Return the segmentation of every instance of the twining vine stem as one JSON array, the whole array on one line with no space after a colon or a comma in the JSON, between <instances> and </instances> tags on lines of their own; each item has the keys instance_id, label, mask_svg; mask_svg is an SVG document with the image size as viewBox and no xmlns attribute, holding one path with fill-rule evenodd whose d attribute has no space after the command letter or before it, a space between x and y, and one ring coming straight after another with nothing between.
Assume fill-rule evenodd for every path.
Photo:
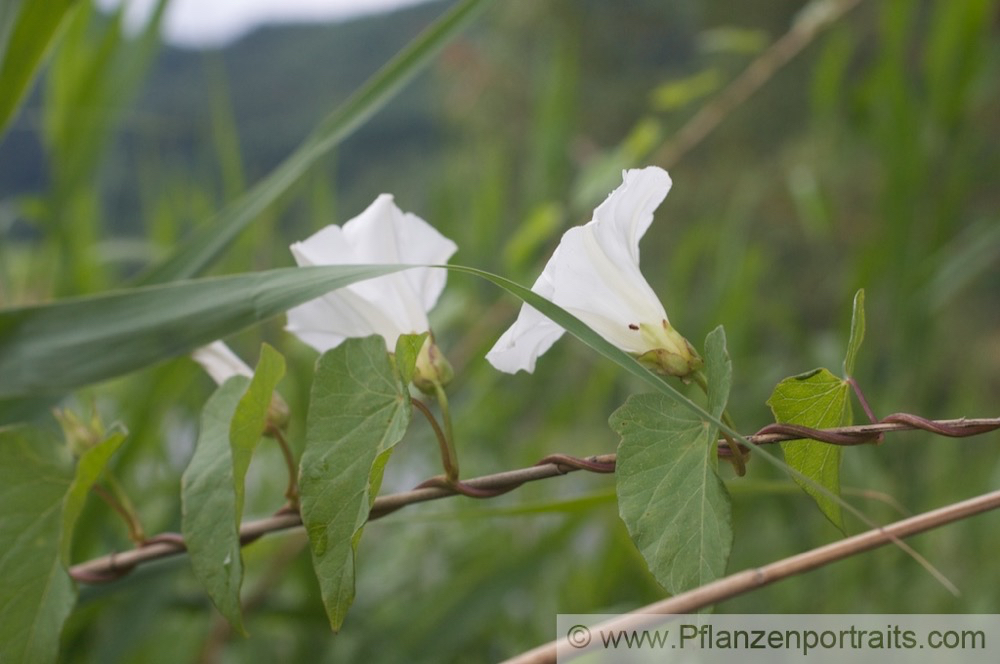
<instances>
[{"instance_id":1,"label":"twining vine stem","mask_svg":"<svg viewBox=\"0 0 1000 664\"><path fill-rule=\"evenodd\" d=\"M748 438L750 442L756 445L762 445L800 439L811 439L839 446L850 446L877 443L881 442L885 433L907 430L921 430L947 437L968 437L1000 429L1000 418L964 418L949 420L932 420L906 413L895 413L870 424L825 429L819 430L793 424L770 424ZM729 452L728 448L720 446L719 450L720 456L726 456ZM745 452L747 448L741 444L741 450Z\"/></svg>"},{"instance_id":2,"label":"twining vine stem","mask_svg":"<svg viewBox=\"0 0 1000 664\"><path fill-rule=\"evenodd\" d=\"M770 425L748 439L752 444L761 445L796 439L809 438L839 445L853 445L878 442L885 433L919 429L950 437L966 437L1000 429L1000 418L930 420L909 414L895 414L873 424L817 430L793 425ZM477 491L475 495L491 497L510 491L526 483L558 476L579 470L609 474L615 470L616 454L605 454L582 459L564 455L550 455L533 466L465 480L461 483ZM68 572L78 582L93 584L112 581L126 574L139 565L185 552L184 538L175 533L164 533L146 540L143 545L123 552L110 554L72 566ZM383 517L405 506L455 495L461 491L444 483L432 482L430 486L422 486L409 491L379 496L374 502L369 516L370 520ZM266 534L302 526L301 518L297 510L285 509L270 517L246 522L240 528L241 543L247 544ZM725 441L719 441L719 455L732 454Z\"/></svg>"}]
</instances>

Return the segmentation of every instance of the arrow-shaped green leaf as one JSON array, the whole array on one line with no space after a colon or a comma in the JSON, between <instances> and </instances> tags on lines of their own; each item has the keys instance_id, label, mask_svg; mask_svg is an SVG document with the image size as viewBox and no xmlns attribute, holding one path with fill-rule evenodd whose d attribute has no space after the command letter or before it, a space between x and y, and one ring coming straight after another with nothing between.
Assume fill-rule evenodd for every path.
<instances>
[{"instance_id":1,"label":"arrow-shaped green leaf","mask_svg":"<svg viewBox=\"0 0 1000 664\"><path fill-rule=\"evenodd\" d=\"M850 336L843 366L845 378L853 377L854 373L856 357L865 335L865 313L864 309L865 293L864 289L859 289L854 298Z\"/></svg>"},{"instance_id":2,"label":"arrow-shaped green leaf","mask_svg":"<svg viewBox=\"0 0 1000 664\"><path fill-rule=\"evenodd\" d=\"M724 575L732 543L730 498L717 472L716 442L718 437L718 428L662 394L633 395L611 416L610 425L621 437L617 459L616 481L620 515L653 574L669 593L675 594L704 584ZM712 415L720 418L725 408L731 383L731 365L726 349L724 331L720 326L707 337L705 353L709 403Z\"/></svg>"},{"instance_id":3,"label":"arrow-shaped green leaf","mask_svg":"<svg viewBox=\"0 0 1000 664\"><path fill-rule=\"evenodd\" d=\"M182 530L195 574L220 612L236 630L244 634L240 601L240 591L243 575L239 530L240 515L237 509L237 496L234 490L234 466L230 440L230 432L236 411L252 380L244 376L236 376L229 379L213 393L203 408L196 450L182 478Z\"/></svg>"},{"instance_id":4,"label":"arrow-shaped green leaf","mask_svg":"<svg viewBox=\"0 0 1000 664\"><path fill-rule=\"evenodd\" d=\"M817 370L782 380L767 401L777 422L800 425L820 429L846 425L852 420L848 395L848 384L825 369ZM787 465L840 497L839 473L842 451L839 446L812 440L797 440L781 443ZM844 531L841 507L830 496L796 476L795 480L814 501L835 526Z\"/></svg>"},{"instance_id":5,"label":"arrow-shaped green leaf","mask_svg":"<svg viewBox=\"0 0 1000 664\"><path fill-rule=\"evenodd\" d=\"M411 406L407 389L394 369L381 337L373 336L362 339L350 339L320 357L314 379L307 422L306 445L301 461L299 482L302 518L309 537L315 570L331 627L338 631L355 594L355 554L362 531L381 483L382 473L392 448L403 436L410 420Z\"/></svg>"},{"instance_id":6,"label":"arrow-shaped green leaf","mask_svg":"<svg viewBox=\"0 0 1000 664\"><path fill-rule=\"evenodd\" d=\"M846 379L853 375L856 358L865 334L864 290L860 289L854 297L851 329L844 363L845 379L838 378L826 369L818 369L782 380L767 401L777 422L800 425L820 429L849 425L853 422L850 398L850 385ZM833 497L841 497L839 473L842 456L842 447L813 440L800 440L781 443L786 463L806 477L830 492L833 496L822 491L810 482L798 477L793 478L817 504L825 516L841 531L845 530L841 506Z\"/></svg>"},{"instance_id":7,"label":"arrow-shaped green leaf","mask_svg":"<svg viewBox=\"0 0 1000 664\"><path fill-rule=\"evenodd\" d=\"M428 335L426 332L421 334L414 334L400 335L397 341L394 354L394 358L396 365L396 369L400 376L404 385L408 385L412 381L415 374L415 366L420 351Z\"/></svg>"},{"instance_id":8,"label":"arrow-shaped green leaf","mask_svg":"<svg viewBox=\"0 0 1000 664\"><path fill-rule=\"evenodd\" d=\"M61 560L64 500L73 475L66 450L59 441L42 431L23 428L0 429L0 538L0 550L0 662L45 663L56 661L62 626L76 599L76 590Z\"/></svg>"},{"instance_id":9,"label":"arrow-shaped green leaf","mask_svg":"<svg viewBox=\"0 0 1000 664\"><path fill-rule=\"evenodd\" d=\"M242 517L245 491L244 480L254 451L265 429L272 395L285 370L284 358L267 344L263 344L259 360L252 379L239 376L229 380L215 392L204 407L196 450L182 479L182 528L196 575L217 608L238 631L244 634L240 598L243 571L239 530Z\"/></svg>"},{"instance_id":10,"label":"arrow-shaped green leaf","mask_svg":"<svg viewBox=\"0 0 1000 664\"><path fill-rule=\"evenodd\" d=\"M233 464L233 486L236 497L236 518L238 524L242 516L245 490L244 482L253 453L265 429L273 393L285 372L285 362L281 354L267 344L262 344L260 357L250 384L240 401L233 416L229 433Z\"/></svg>"}]
</instances>

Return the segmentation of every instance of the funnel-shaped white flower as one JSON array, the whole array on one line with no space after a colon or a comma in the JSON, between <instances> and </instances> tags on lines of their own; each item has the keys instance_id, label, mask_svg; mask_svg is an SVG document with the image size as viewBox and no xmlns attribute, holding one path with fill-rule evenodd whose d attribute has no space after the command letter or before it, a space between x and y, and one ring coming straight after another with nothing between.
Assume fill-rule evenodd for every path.
<instances>
[{"instance_id":1,"label":"funnel-shaped white flower","mask_svg":"<svg viewBox=\"0 0 1000 664\"><path fill-rule=\"evenodd\" d=\"M639 241L653 220L653 213L669 192L672 182L666 171L657 167L624 171L624 182L595 210L593 219L587 225L572 228L566 232L532 290L570 312L617 347L636 356L662 373L685 376L700 364L698 356L685 339L670 326L665 310L639 270ZM562 335L565 330L525 303L515 323L501 337L486 357L499 370L513 374L520 370L533 371L538 357L549 349Z\"/></svg>"},{"instance_id":2,"label":"funnel-shaped white flower","mask_svg":"<svg viewBox=\"0 0 1000 664\"><path fill-rule=\"evenodd\" d=\"M427 332L429 328L427 313L435 304L445 285L446 270L417 267L400 272L355 283L289 310L286 329L320 352L336 347L347 338L381 335L392 352L400 335ZM291 245L291 250L299 266L346 264L444 264L457 249L456 245L415 214L401 212L390 194L382 194L363 212L340 227L331 224L305 240Z\"/></svg>"},{"instance_id":3,"label":"funnel-shaped white flower","mask_svg":"<svg viewBox=\"0 0 1000 664\"><path fill-rule=\"evenodd\" d=\"M218 385L222 385L225 381L234 376L240 375L248 377L253 377L253 370L240 358L220 339L206 346L201 347L192 352L191 356L211 377Z\"/></svg>"}]
</instances>

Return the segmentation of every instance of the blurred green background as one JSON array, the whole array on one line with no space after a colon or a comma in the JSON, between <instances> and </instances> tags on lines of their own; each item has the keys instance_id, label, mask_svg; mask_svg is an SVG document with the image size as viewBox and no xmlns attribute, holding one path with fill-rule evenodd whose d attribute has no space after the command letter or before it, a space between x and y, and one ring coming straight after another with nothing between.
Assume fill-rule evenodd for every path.
<instances>
[{"instance_id":1,"label":"blurred green background","mask_svg":"<svg viewBox=\"0 0 1000 664\"><path fill-rule=\"evenodd\" d=\"M384 191L459 243L454 261L531 284L565 228L589 220L591 211L620 181L620 169L658 163L669 167L675 185L642 244L643 271L663 301L674 326L697 345L715 325L725 325L736 378L729 411L747 434L771 421L765 401L780 378L822 365L839 373L855 289L866 288L869 326L856 374L878 416L904 410L935 418L1000 415L1000 8L995 0L890 0L864 3L826 29L746 101L734 105L706 139L674 159L677 132L804 15L801 1L508 0L490 7L433 65L261 215L212 270L218 274L293 265L287 245L330 223L344 223ZM342 24L263 28L223 49L195 52L160 45L155 25L124 38L119 19L82 7L63 31L32 94L0 143L0 305L9 306L119 287L284 159L316 123L451 3L438 2ZM105 587L86 587L63 635L65 661L490 661L554 638L555 613L622 612L663 597L617 517L613 478L576 473L482 502L459 498L411 507L367 526L360 548L357 599L340 635L330 635L301 532L267 537L245 549L248 640L230 634L181 559L149 566ZM615 450L607 418L637 386L573 339L559 342L531 375L501 376L482 357L517 313L517 302L472 276L452 275L431 322L459 377L450 390L465 477L521 467L555 451L582 456ZM991 513L915 538L911 544L963 590L956 599L904 552L889 546L723 603L718 612L1000 612L1000 517ZM192 451L200 407L214 387L191 360L178 360L77 394L76 407L125 424L131 437L113 462L150 532L180 529L179 478ZM847 499L882 523L1000 486L1000 435L954 440L911 432L846 452L842 477ZM841 537L791 481L758 460L746 478L731 481L736 536L730 571L760 565ZM286 334L279 319L228 340L251 363L264 339L287 355L291 367L280 390L294 412L291 438L300 446L314 353ZM431 433L418 420L388 466L383 492L406 489L438 471ZM264 516L281 505L285 481L279 452L263 444L250 470L247 517ZM75 561L129 546L122 525L94 500L77 529Z\"/></svg>"}]
</instances>

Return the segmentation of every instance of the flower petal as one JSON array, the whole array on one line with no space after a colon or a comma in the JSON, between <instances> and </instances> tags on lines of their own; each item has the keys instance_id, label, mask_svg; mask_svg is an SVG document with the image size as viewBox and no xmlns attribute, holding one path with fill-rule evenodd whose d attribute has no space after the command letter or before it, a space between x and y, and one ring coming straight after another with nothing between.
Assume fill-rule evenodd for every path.
<instances>
[{"instance_id":1,"label":"flower petal","mask_svg":"<svg viewBox=\"0 0 1000 664\"><path fill-rule=\"evenodd\" d=\"M379 334L385 338L388 348L392 350L400 334L425 332L429 329L426 312L433 307L445 285L446 270L420 267L356 283L328 294L323 297L290 310L287 329L321 352L338 345L346 338ZM347 264L444 264L457 249L456 245L416 215L401 212L390 194L382 194L363 212L340 227L330 225L302 242L292 245L291 249L298 265Z\"/></svg>"},{"instance_id":2,"label":"flower petal","mask_svg":"<svg viewBox=\"0 0 1000 664\"><path fill-rule=\"evenodd\" d=\"M533 308L525 304L514 324L503 334L486 356L487 360L497 369L506 373L515 373L522 370L532 373L535 368L537 358L546 352L564 333L563 329Z\"/></svg>"},{"instance_id":3,"label":"flower petal","mask_svg":"<svg viewBox=\"0 0 1000 664\"><path fill-rule=\"evenodd\" d=\"M629 352L645 352L641 338L634 328L642 323L659 323L667 318L662 305L640 272L638 265L615 255L620 253L624 243L610 246L600 243L592 225L570 229L564 236L555 254L544 271L553 285L552 301L568 310L597 332L620 348Z\"/></svg>"},{"instance_id":4,"label":"flower petal","mask_svg":"<svg viewBox=\"0 0 1000 664\"><path fill-rule=\"evenodd\" d=\"M457 246L417 215L402 212L394 203L391 195L382 193L367 210L344 225L344 234L354 249L360 263L443 264L456 252ZM446 283L446 270L420 267L385 277L387 281L397 282L394 289L405 296L410 303L414 295L424 312L433 308ZM359 284L358 292L368 296L383 297L385 286L374 281Z\"/></svg>"},{"instance_id":5,"label":"flower petal","mask_svg":"<svg viewBox=\"0 0 1000 664\"><path fill-rule=\"evenodd\" d=\"M592 223L598 226L599 239L602 244L616 244L623 243L623 248L628 252L631 263L639 264L639 242L653 221L653 214L668 194L672 186L672 181L668 173L661 168L653 166L641 169L634 169L623 171L623 184L613 191L608 197L595 211Z\"/></svg>"},{"instance_id":6,"label":"flower petal","mask_svg":"<svg viewBox=\"0 0 1000 664\"><path fill-rule=\"evenodd\" d=\"M500 338L485 357L496 369L508 373L515 373L522 370L532 373L538 357L546 352L563 334L565 330L529 305L524 303L515 322ZM551 300L552 287L544 271L531 289L535 292Z\"/></svg>"},{"instance_id":7,"label":"flower petal","mask_svg":"<svg viewBox=\"0 0 1000 664\"><path fill-rule=\"evenodd\" d=\"M639 269L639 241L652 222L653 213L666 196L671 186L670 176L663 169L651 167L623 172L623 182L595 211L593 219L585 225L568 229L532 290L564 308L621 349L640 354L649 350L647 341L640 333L640 325L661 326L667 319L666 312ZM501 371L533 370L535 359L549 348L563 331L534 309L524 305L517 321L501 338L486 357Z\"/></svg>"},{"instance_id":8,"label":"flower petal","mask_svg":"<svg viewBox=\"0 0 1000 664\"><path fill-rule=\"evenodd\" d=\"M291 309L287 313L286 330L296 335L301 340L321 353L335 347L348 338L381 334L387 340L387 347L392 347L401 332L396 321L374 304L347 289L343 288Z\"/></svg>"},{"instance_id":9,"label":"flower petal","mask_svg":"<svg viewBox=\"0 0 1000 664\"><path fill-rule=\"evenodd\" d=\"M294 243L289 247L298 266L309 266L339 264L360 264L364 262L358 258L354 249L343 233L343 229L335 225L328 225L315 233L304 241Z\"/></svg>"},{"instance_id":10,"label":"flower petal","mask_svg":"<svg viewBox=\"0 0 1000 664\"><path fill-rule=\"evenodd\" d=\"M192 359L199 363L219 386L231 377L238 375L253 377L253 370L244 362L223 342L220 340L194 350L191 354Z\"/></svg>"}]
</instances>

